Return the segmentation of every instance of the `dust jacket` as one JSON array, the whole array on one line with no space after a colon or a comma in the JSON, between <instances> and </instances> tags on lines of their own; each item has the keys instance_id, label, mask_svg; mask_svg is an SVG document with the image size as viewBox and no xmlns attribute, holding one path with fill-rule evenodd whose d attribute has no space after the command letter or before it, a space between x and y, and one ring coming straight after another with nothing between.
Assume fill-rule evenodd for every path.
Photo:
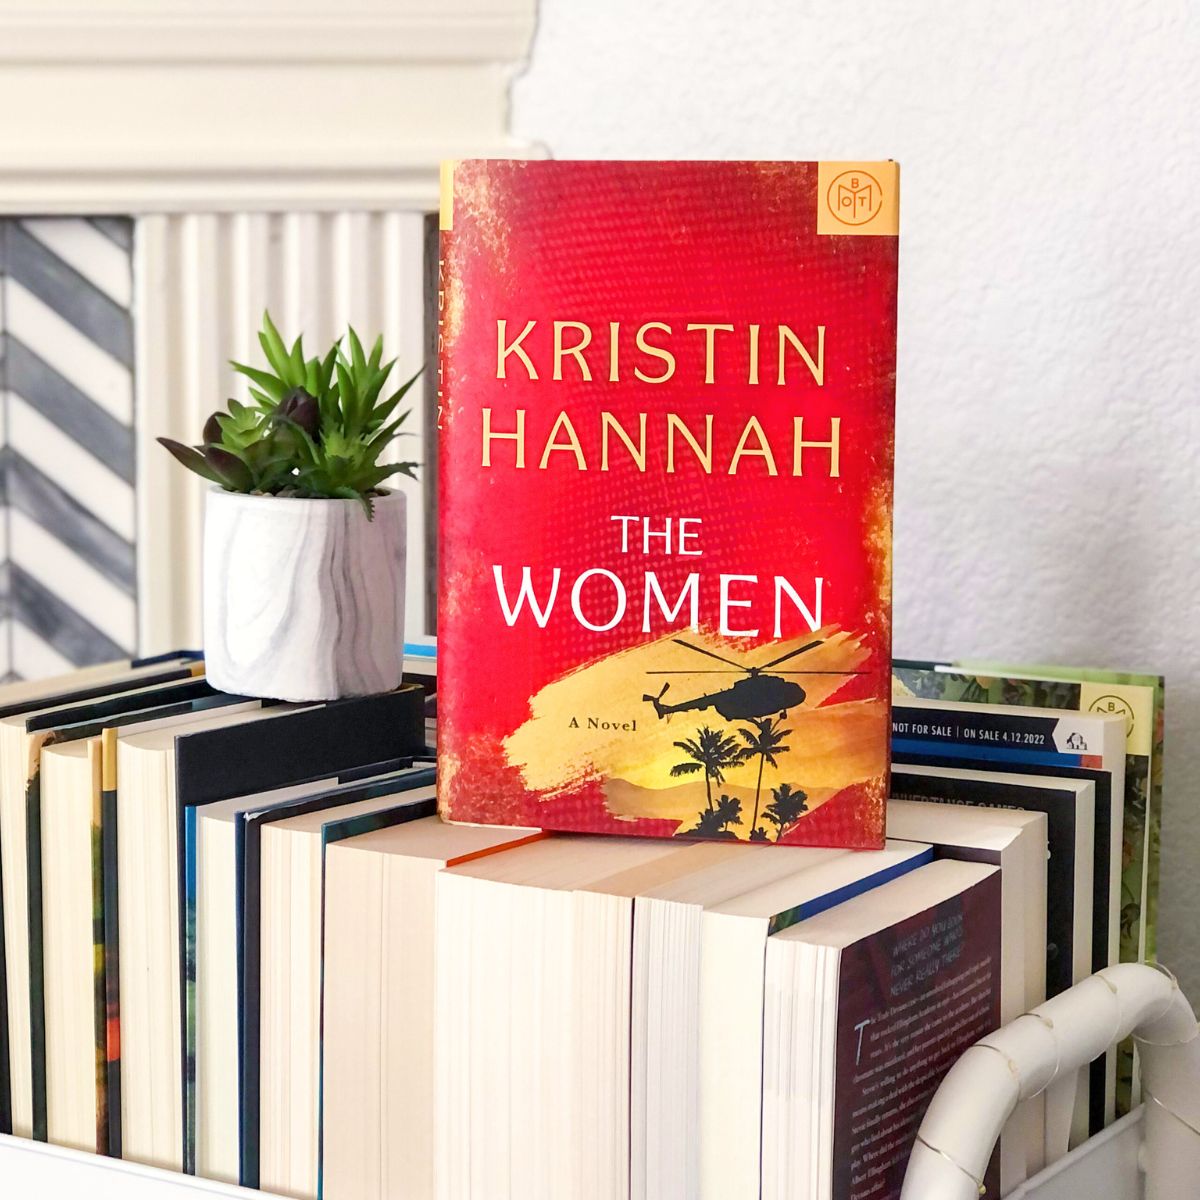
<instances>
[{"instance_id":1,"label":"dust jacket","mask_svg":"<svg viewBox=\"0 0 1200 1200\"><path fill-rule=\"evenodd\" d=\"M444 167L438 295L438 426L440 435L439 802L446 819L566 830L877 848L883 844L889 744L892 498L898 190L896 163L692 162L533 162L473 160Z\"/></svg>"}]
</instances>

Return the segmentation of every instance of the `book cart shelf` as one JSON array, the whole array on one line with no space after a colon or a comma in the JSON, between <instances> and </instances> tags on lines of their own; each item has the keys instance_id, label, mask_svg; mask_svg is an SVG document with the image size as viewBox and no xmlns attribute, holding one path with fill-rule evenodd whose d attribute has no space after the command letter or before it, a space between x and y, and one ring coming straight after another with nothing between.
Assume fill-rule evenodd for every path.
<instances>
[{"instance_id":1,"label":"book cart shelf","mask_svg":"<svg viewBox=\"0 0 1200 1200\"><path fill-rule=\"evenodd\" d=\"M92 1200L199 1200L206 1195L230 1200L263 1200L263 1193L7 1136L0 1136L0 1180L4 1180L4 1194L16 1196L82 1196ZM1109 1200L1142 1200L1142 1189L1137 1160L1142 1141L1142 1109L1139 1109L1012 1194L1009 1200L1076 1200L1089 1195Z\"/></svg>"},{"instance_id":2,"label":"book cart shelf","mask_svg":"<svg viewBox=\"0 0 1200 1200\"><path fill-rule=\"evenodd\" d=\"M1079 1071L1107 1049L1133 1035L1139 1046L1144 1104L1012 1192L1009 1200L1071 1200L1098 1195L1108 1200L1176 1200L1197 1194L1200 1166L1200 1033L1191 1005L1168 970L1152 965L1122 964L1094 975L988 1036L965 1052L944 1078L922 1121L900 1200L971 1200L983 1193L978 1184L1007 1119L1019 1101ZM0 1136L0 1177L5 1195L81 1195L93 1200L185 1200L208 1195L235 1200L262 1200L264 1193L8 1136Z\"/></svg>"}]
</instances>

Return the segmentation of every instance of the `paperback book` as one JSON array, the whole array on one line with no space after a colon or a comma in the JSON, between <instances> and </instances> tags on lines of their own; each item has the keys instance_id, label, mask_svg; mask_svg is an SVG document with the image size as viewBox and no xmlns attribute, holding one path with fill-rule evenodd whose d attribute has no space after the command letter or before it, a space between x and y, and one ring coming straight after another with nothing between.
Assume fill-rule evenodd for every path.
<instances>
[{"instance_id":1,"label":"paperback book","mask_svg":"<svg viewBox=\"0 0 1200 1200\"><path fill-rule=\"evenodd\" d=\"M352 836L430 816L436 811L433 768L426 763L374 781L362 782L241 808L234 821L234 854L237 901L237 993L239 1000L239 1173L241 1184L287 1195L308 1195L317 1192L319 1169L321 934L324 847Z\"/></svg>"},{"instance_id":2,"label":"paperback book","mask_svg":"<svg viewBox=\"0 0 1200 1200\"><path fill-rule=\"evenodd\" d=\"M137 690L108 701L55 712L26 723L42 736L39 773L29 787L29 855L39 863L40 921L31 921L31 946L40 941L41 949L48 1141L58 1144L120 1157L119 1084L119 999L115 981L107 977L117 960L117 947L107 941L107 906L116 902L115 842L115 812L107 802L105 760L114 763L117 729L139 730L164 719L186 716L242 702L239 698L216 693L202 678ZM106 888L106 847L109 853Z\"/></svg>"},{"instance_id":3,"label":"paperback book","mask_svg":"<svg viewBox=\"0 0 1200 1200\"><path fill-rule=\"evenodd\" d=\"M420 752L424 745L420 690L406 688L393 693L302 708L281 707L197 718L192 723L118 739L118 869L121 883L122 1135L126 1157L175 1170L194 1170L194 1049L188 1026L188 939L195 927L188 908L186 841L187 810L242 794L337 776L343 771Z\"/></svg>"},{"instance_id":4,"label":"paperback book","mask_svg":"<svg viewBox=\"0 0 1200 1200\"><path fill-rule=\"evenodd\" d=\"M897 1200L922 1115L945 1073L968 1047L998 1026L1000 1017L1000 872L983 864L942 860L772 936L767 943L761 1193L763 1200ZM979 1194L1000 1194L995 1159ZM711 1193L722 1198L739 1194L721 1187Z\"/></svg>"},{"instance_id":5,"label":"paperback book","mask_svg":"<svg viewBox=\"0 0 1200 1200\"><path fill-rule=\"evenodd\" d=\"M73 686L71 679L53 681L48 686L23 688L0 709L0 866L3 872L3 908L10 1063L8 1072L14 1133L44 1141L47 1136L45 1014L43 984L40 767L42 747L52 741L54 725L143 708L146 689L155 684L187 680L203 670L190 658L171 656L164 660L114 664L88 674Z\"/></svg>"},{"instance_id":6,"label":"paperback book","mask_svg":"<svg viewBox=\"0 0 1200 1200\"><path fill-rule=\"evenodd\" d=\"M1089 781L982 771L922 762L915 754L912 761L898 762L893 767L894 798L960 806L967 805L1042 814L1047 818L1048 848L1045 990L1048 996L1056 996L1092 973L1095 880L1093 850L1096 841L1095 786Z\"/></svg>"},{"instance_id":7,"label":"paperback book","mask_svg":"<svg viewBox=\"0 0 1200 1200\"><path fill-rule=\"evenodd\" d=\"M8 924L14 917L5 907L5 888L9 889L9 904L23 911L27 901L2 882L4 856L13 854L24 840L13 832L13 823L23 821L24 813L16 803L6 819L4 804L0 798L0 1133L31 1135L33 1126L31 1087L21 1076L30 1071L25 1041L18 1032L15 1047L10 1028L10 961ZM195 652L175 651L150 658L103 663L71 671L68 675L5 684L0 701L0 719L46 707L87 700L162 674L177 678L178 669L189 675L188 665L200 658ZM27 935L18 928L17 962L27 957ZM17 1022L27 1021L27 1002L19 996L15 998ZM10 826L5 842L4 825ZM19 1075L14 1088L13 1074ZM14 1090L19 1093L14 1103Z\"/></svg>"},{"instance_id":8,"label":"paperback book","mask_svg":"<svg viewBox=\"0 0 1200 1200\"><path fill-rule=\"evenodd\" d=\"M1155 957L1160 854L1163 760L1164 680L1160 675L1055 666L1014 667L995 663L939 663L898 660L893 667L896 693L952 701L1054 709L1123 717L1126 730L1124 783L1120 934L1120 961L1152 961Z\"/></svg>"},{"instance_id":9,"label":"paperback book","mask_svg":"<svg viewBox=\"0 0 1200 1200\"><path fill-rule=\"evenodd\" d=\"M437 872L541 838L537 831L446 824L432 815L329 843L326 850L322 1033L321 1195L330 1199L391 1200L401 1179L413 1200L436 1196L434 1145L437 1115L434 1050L435 1023L434 894Z\"/></svg>"},{"instance_id":10,"label":"paperback book","mask_svg":"<svg viewBox=\"0 0 1200 1200\"><path fill-rule=\"evenodd\" d=\"M441 813L450 820L664 837L711 837L858 848L882 846L887 788L898 170L894 163L686 163L465 161L448 165L444 177L438 311L441 552L439 740Z\"/></svg>"},{"instance_id":11,"label":"paperback book","mask_svg":"<svg viewBox=\"0 0 1200 1200\"><path fill-rule=\"evenodd\" d=\"M1072 712L976 702L962 703L897 696L893 716L893 756L895 764L922 764L933 767L953 767L1038 777L1043 784L1057 780L1089 781L1094 787L1095 835L1088 838L1092 861L1086 888L1080 882L1081 861L1077 853L1073 873L1078 894L1091 895L1090 956L1078 940L1084 914L1079 903L1075 903L1075 960L1069 976L1061 959L1056 970L1048 961L1049 990L1052 995L1089 974L1120 961L1120 895L1126 734L1122 718L1110 712ZM1088 1109L1077 1113L1072 1137L1077 1141L1103 1128L1117 1113L1120 1070L1115 1050L1093 1064ZM986 781L976 777L976 785L986 787ZM1061 844L1056 852L1063 863Z\"/></svg>"},{"instance_id":12,"label":"paperback book","mask_svg":"<svg viewBox=\"0 0 1200 1200\"><path fill-rule=\"evenodd\" d=\"M894 799L888 805L888 829L896 838L933 843L937 857L997 866L1001 876L1001 1024L1007 1024L1046 1001L1045 951L1047 935L1048 821L1041 813ZM1046 1097L1039 1095L1020 1104L1000 1139L1001 1195L1006 1195L1045 1166ZM896 790L898 776L892 775Z\"/></svg>"},{"instance_id":13,"label":"paperback book","mask_svg":"<svg viewBox=\"0 0 1200 1200\"><path fill-rule=\"evenodd\" d=\"M774 989L763 968L771 940L789 928L803 929L806 924L929 865L934 857L930 845L889 840L881 852L845 855L704 909L700 922L699 985L699 1191L702 1200L756 1200L767 1177L768 1131L764 1099L779 1061L778 1049L772 1045L770 1003ZM653 1200L658 1193L651 1187L644 1200ZM693 1188L679 1194L697 1194Z\"/></svg>"}]
</instances>

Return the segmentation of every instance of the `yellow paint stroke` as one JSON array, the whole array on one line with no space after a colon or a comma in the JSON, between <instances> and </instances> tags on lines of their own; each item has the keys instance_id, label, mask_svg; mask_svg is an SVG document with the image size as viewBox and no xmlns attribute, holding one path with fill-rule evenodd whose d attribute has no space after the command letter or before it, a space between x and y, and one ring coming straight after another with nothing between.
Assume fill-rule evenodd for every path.
<instances>
[{"instance_id":1,"label":"yellow paint stroke","mask_svg":"<svg viewBox=\"0 0 1200 1200\"><path fill-rule=\"evenodd\" d=\"M527 787L549 799L590 779L604 779L607 808L617 817L672 819L691 824L707 799L703 773L672 777L671 768L688 757L674 743L693 737L704 724L737 737L737 729L753 730L750 721L727 722L712 708L658 717L644 695L657 694L664 681L671 683L663 703L676 703L725 690L745 675L678 645L669 635L582 667L542 688L531 700L531 717L503 742L508 762L519 769ZM831 699L847 679L837 675L788 675L807 692L803 705L789 710L783 720L788 750L779 756L779 768L765 767L760 808L770 802L770 788L785 781L807 793L810 811L841 789L879 776L886 753L886 703L880 699L839 703ZM747 666L769 662L821 636L824 643L778 669L857 671L869 655L856 636L827 629L814 635L747 649L744 644L703 634L686 634L684 639ZM714 784L714 795L727 794L741 799L746 821L739 834L748 834L759 764L756 758L726 770L723 784ZM680 671L669 676L648 674L655 671Z\"/></svg>"}]
</instances>

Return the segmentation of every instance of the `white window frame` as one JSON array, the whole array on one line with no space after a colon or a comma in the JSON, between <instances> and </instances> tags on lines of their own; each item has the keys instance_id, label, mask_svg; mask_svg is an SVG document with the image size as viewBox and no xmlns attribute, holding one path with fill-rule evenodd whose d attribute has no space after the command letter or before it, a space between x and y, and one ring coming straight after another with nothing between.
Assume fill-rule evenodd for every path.
<instances>
[{"instance_id":1,"label":"white window frame","mask_svg":"<svg viewBox=\"0 0 1200 1200\"><path fill-rule=\"evenodd\" d=\"M218 348L201 330L184 345L150 340L162 327L162 312L191 304L198 279L174 277L163 222L178 221L181 238L203 239L207 221L221 214L318 214L423 213L436 210L442 158L536 154L508 136L509 83L525 62L534 28L535 0L84 0L0 0L0 187L0 214L122 214L138 219L137 272L146 312L134 313L139 335L136 392L138 482L139 646L147 654L200 639L198 482L166 460L155 436L195 437L197 355ZM335 302L310 316L303 303L293 307L298 326L319 340L344 306ZM422 269L409 244L394 251L405 273ZM415 343L396 347L406 364L425 356L418 334ZM420 279L405 280L407 314ZM410 542L424 530L423 514L410 523ZM356 264L375 250L358 246ZM410 597L421 592L410 570Z\"/></svg>"}]
</instances>

